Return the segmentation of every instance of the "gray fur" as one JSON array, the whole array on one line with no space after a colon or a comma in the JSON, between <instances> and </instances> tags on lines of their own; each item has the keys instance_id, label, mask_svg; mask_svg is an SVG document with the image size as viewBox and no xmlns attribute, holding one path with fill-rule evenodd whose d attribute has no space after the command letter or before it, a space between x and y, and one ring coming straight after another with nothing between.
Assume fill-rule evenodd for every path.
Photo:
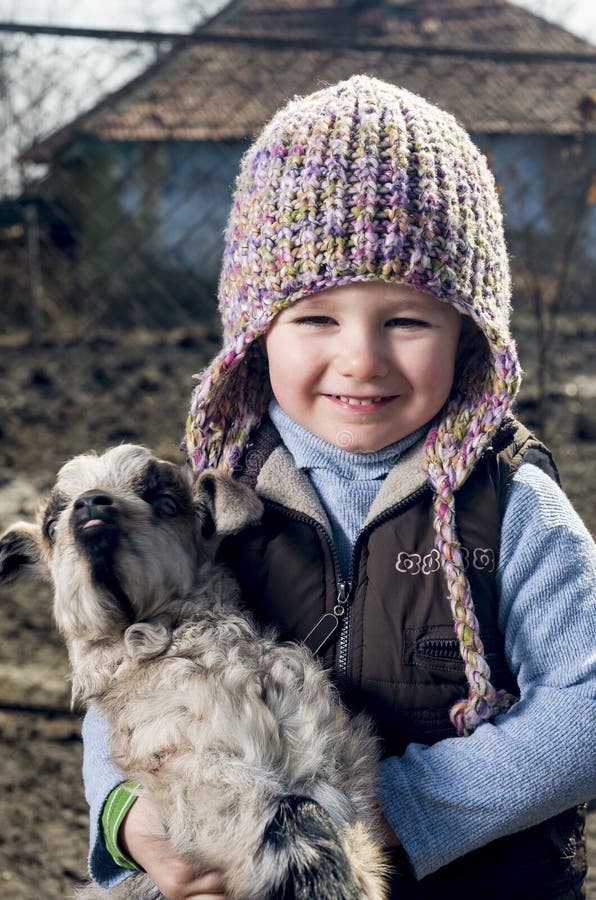
<instances>
[{"instance_id":1,"label":"gray fur","mask_svg":"<svg viewBox=\"0 0 596 900\"><path fill-rule=\"evenodd\" d=\"M146 449L125 444L100 456L89 454L72 459L61 470L37 528L19 523L0 538L0 581L32 569L22 550L28 547L38 575L45 566L54 585L54 614L70 653L74 703L94 703L110 723L112 756L127 778L138 780L159 813L171 845L201 872L221 871L231 900L300 896L300 883L325 900L380 899L384 896L383 862L374 833L379 821L374 797L378 747L365 720L349 720L322 668L302 646L278 643L273 634L260 634L240 608L238 590L228 571L212 561L221 538L257 521L263 509L255 493L216 472L205 473L195 485L187 471L154 459ZM114 889L85 888L79 897L158 898L146 875L138 874Z\"/></svg>"}]
</instances>

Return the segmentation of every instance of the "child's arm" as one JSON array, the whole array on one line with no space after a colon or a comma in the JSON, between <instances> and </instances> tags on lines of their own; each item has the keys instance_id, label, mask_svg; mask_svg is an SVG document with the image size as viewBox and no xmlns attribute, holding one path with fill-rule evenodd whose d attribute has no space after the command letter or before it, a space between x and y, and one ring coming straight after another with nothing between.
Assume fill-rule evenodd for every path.
<instances>
[{"instance_id":1,"label":"child's arm","mask_svg":"<svg viewBox=\"0 0 596 900\"><path fill-rule=\"evenodd\" d=\"M123 774L109 759L109 738L107 721L98 715L92 705L87 713L83 722L82 734L83 738L83 776L86 798L89 805L90 833L89 871L93 879L103 887L110 887L120 882L133 872L117 865L106 846L101 825L101 817L105 802L114 788L125 780Z\"/></svg>"},{"instance_id":2,"label":"child's arm","mask_svg":"<svg viewBox=\"0 0 596 900\"><path fill-rule=\"evenodd\" d=\"M404 846L416 874L420 878L472 850L502 836L530 826L592 797L596 787L596 743L588 737L596 732L596 701L594 643L596 628L596 546L564 494L550 478L534 466L525 463L515 477L504 518L497 580L499 592L499 623L505 637L505 654L518 682L522 698L507 714L481 726L471 737L446 739L430 747L412 743L402 758L388 758L381 766L380 795L385 815Z\"/></svg>"}]
</instances>

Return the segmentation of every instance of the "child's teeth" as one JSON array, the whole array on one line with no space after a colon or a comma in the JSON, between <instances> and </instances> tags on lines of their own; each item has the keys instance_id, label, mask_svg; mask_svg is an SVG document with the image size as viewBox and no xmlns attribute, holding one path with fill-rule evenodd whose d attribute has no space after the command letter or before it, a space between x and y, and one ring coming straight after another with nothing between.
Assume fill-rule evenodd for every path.
<instances>
[{"instance_id":1,"label":"child's teeth","mask_svg":"<svg viewBox=\"0 0 596 900\"><path fill-rule=\"evenodd\" d=\"M380 397L362 399L340 396L339 399L343 402L345 402L351 405L367 405L371 403L379 402L383 399Z\"/></svg>"}]
</instances>

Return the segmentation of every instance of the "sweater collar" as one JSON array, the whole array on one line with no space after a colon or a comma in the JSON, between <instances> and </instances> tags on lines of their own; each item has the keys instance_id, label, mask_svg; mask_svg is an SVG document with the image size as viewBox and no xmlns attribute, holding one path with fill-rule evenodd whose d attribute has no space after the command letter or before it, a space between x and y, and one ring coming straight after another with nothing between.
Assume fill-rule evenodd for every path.
<instances>
[{"instance_id":1,"label":"sweater collar","mask_svg":"<svg viewBox=\"0 0 596 900\"><path fill-rule=\"evenodd\" d=\"M354 481L379 479L384 478L405 452L425 436L428 429L426 425L402 439L374 452L361 452L344 450L324 440L293 420L276 401L272 400L269 406L269 415L280 435L285 446L291 455L297 468L307 470L326 469L345 479Z\"/></svg>"}]
</instances>

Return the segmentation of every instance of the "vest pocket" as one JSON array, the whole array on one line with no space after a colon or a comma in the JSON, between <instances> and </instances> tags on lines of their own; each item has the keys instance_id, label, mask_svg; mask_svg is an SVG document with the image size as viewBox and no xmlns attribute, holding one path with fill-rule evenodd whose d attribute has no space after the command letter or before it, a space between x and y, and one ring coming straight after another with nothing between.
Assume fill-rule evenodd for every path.
<instances>
[{"instance_id":1,"label":"vest pocket","mask_svg":"<svg viewBox=\"0 0 596 900\"><path fill-rule=\"evenodd\" d=\"M460 660L459 643L457 639L436 638L419 639L416 645L416 655L426 658L449 660Z\"/></svg>"},{"instance_id":2,"label":"vest pocket","mask_svg":"<svg viewBox=\"0 0 596 900\"><path fill-rule=\"evenodd\" d=\"M404 628L403 664L413 670L429 670L429 676L433 672L445 674L449 673L458 680L464 675L464 664L459 651L459 643L453 632L453 628L451 624L436 626L425 626L421 628Z\"/></svg>"},{"instance_id":3,"label":"vest pocket","mask_svg":"<svg viewBox=\"0 0 596 900\"><path fill-rule=\"evenodd\" d=\"M451 624L440 626L428 626L418 629L405 629L403 653L403 659L404 665L445 673L449 672L460 678L463 674L465 667L460 653L459 642L453 634L453 626ZM497 637L488 633L481 635L485 651L484 656L491 669L501 670L502 666L501 661L500 644Z\"/></svg>"}]
</instances>

